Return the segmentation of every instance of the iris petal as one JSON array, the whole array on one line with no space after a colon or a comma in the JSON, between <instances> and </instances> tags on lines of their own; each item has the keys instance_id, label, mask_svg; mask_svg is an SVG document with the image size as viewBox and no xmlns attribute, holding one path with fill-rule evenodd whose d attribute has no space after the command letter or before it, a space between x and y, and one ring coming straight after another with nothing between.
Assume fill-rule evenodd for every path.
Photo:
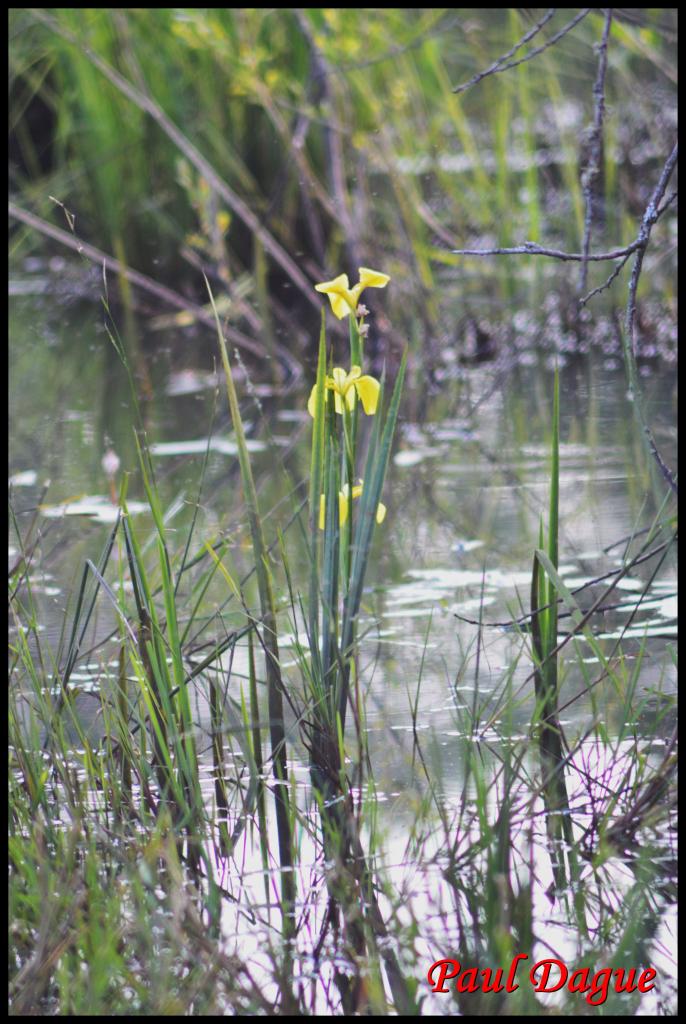
<instances>
[{"instance_id":1,"label":"iris petal","mask_svg":"<svg viewBox=\"0 0 686 1024\"><path fill-rule=\"evenodd\" d=\"M334 314L338 319L342 319L346 316L349 316L351 312L351 308L347 300L342 296L331 293L329 296L332 310Z\"/></svg>"},{"instance_id":2,"label":"iris petal","mask_svg":"<svg viewBox=\"0 0 686 1024\"><path fill-rule=\"evenodd\" d=\"M341 491L339 494L339 523L342 527L348 518L348 505L349 501L348 496Z\"/></svg>"},{"instance_id":3,"label":"iris petal","mask_svg":"<svg viewBox=\"0 0 686 1024\"><path fill-rule=\"evenodd\" d=\"M354 312L357 304L357 299L359 292L354 289L350 290L347 284L336 284L334 281L327 292L331 301L332 308L339 319Z\"/></svg>"},{"instance_id":4,"label":"iris petal","mask_svg":"<svg viewBox=\"0 0 686 1024\"><path fill-rule=\"evenodd\" d=\"M370 287L374 287L381 288L385 287L390 280L390 276L369 268L359 267L359 279L360 292L363 288Z\"/></svg>"},{"instance_id":5,"label":"iris petal","mask_svg":"<svg viewBox=\"0 0 686 1024\"><path fill-rule=\"evenodd\" d=\"M354 365L348 374L341 366L333 368L331 376L327 376L325 384L326 388L334 392L334 405L336 413L342 415L346 405L349 410L354 409L357 394L359 394L365 413L371 415L375 413L377 408L380 390L379 382L371 376L361 376L361 367ZM314 418L316 411L316 385L311 391L307 404L308 413Z\"/></svg>"},{"instance_id":6,"label":"iris petal","mask_svg":"<svg viewBox=\"0 0 686 1024\"><path fill-rule=\"evenodd\" d=\"M343 288L347 291L350 288L347 274L342 274L331 281L320 283L315 285L315 290L321 293L328 294L332 292L336 292Z\"/></svg>"},{"instance_id":7,"label":"iris petal","mask_svg":"<svg viewBox=\"0 0 686 1024\"><path fill-rule=\"evenodd\" d=\"M308 400L307 407L309 413L314 419L316 411L316 393L317 389L316 384L312 389L310 396Z\"/></svg>"},{"instance_id":8,"label":"iris petal","mask_svg":"<svg viewBox=\"0 0 686 1024\"><path fill-rule=\"evenodd\" d=\"M364 412L368 415L373 415L377 408L380 390L380 385L378 381L370 376L363 376L355 381L354 386L362 402Z\"/></svg>"},{"instance_id":9,"label":"iris petal","mask_svg":"<svg viewBox=\"0 0 686 1024\"><path fill-rule=\"evenodd\" d=\"M361 292L367 287L384 288L390 280L390 276L369 268L359 267L359 282L351 288L347 274L342 274L330 281L317 284L315 288L318 292L328 295L333 312L338 319L342 319L348 315L355 315Z\"/></svg>"},{"instance_id":10,"label":"iris petal","mask_svg":"<svg viewBox=\"0 0 686 1024\"><path fill-rule=\"evenodd\" d=\"M347 522L350 502L350 489L348 484L345 484L338 494L339 514L339 526L341 527ZM319 529L324 531L326 522L326 499L324 493L320 496L319 519ZM381 524L384 520L386 516L387 510L386 506L380 502L377 507L376 516L376 520L377 524ZM352 497L353 501L357 499L361 496L363 488L362 481L360 484L354 485L352 489Z\"/></svg>"},{"instance_id":11,"label":"iris petal","mask_svg":"<svg viewBox=\"0 0 686 1024\"><path fill-rule=\"evenodd\" d=\"M345 370L340 367L335 367L332 371L331 379L330 377L329 380L333 381L333 386L337 392L342 393L344 392L348 376Z\"/></svg>"},{"instance_id":12,"label":"iris petal","mask_svg":"<svg viewBox=\"0 0 686 1024\"><path fill-rule=\"evenodd\" d=\"M331 281L315 285L315 290L328 295L332 309L337 318L341 319L354 311L357 303L357 294L350 290L349 282L347 274L342 274Z\"/></svg>"},{"instance_id":13,"label":"iris petal","mask_svg":"<svg viewBox=\"0 0 686 1024\"><path fill-rule=\"evenodd\" d=\"M350 296L349 296L353 311L355 313L358 303L360 294L364 288L363 282L358 282L350 291Z\"/></svg>"}]
</instances>

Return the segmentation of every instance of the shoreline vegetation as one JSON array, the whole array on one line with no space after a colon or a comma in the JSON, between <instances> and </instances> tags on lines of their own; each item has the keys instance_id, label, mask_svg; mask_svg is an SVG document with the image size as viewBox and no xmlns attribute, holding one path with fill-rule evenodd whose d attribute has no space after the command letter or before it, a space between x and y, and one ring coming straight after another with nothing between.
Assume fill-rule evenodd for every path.
<instances>
[{"instance_id":1,"label":"shoreline vegetation","mask_svg":"<svg viewBox=\"0 0 686 1024\"><path fill-rule=\"evenodd\" d=\"M674 361L676 164L673 110L676 23L673 10L475 11L380 9L350 19L344 9L82 10L10 10L10 265L17 282L31 260L45 279L51 252L75 251L79 277L100 294L108 355L123 375L135 471L107 439L102 463L110 498L80 499L84 514L102 516L104 544L78 541L79 577L63 595L59 637L42 622L45 549L70 503L48 504L47 488L15 474L9 502L9 969L11 1015L551 1014L676 1012L676 968L672 959L677 750L674 642L647 628L644 614L666 590L677 551L677 482L670 436L654 418L644 360ZM511 419L518 450L541 463L533 505L516 467L501 478L536 524L507 620L489 616L487 546L472 610L442 609L470 631L467 648L440 651L447 680L439 709L459 773L447 777L437 736L422 714L433 622L428 616L415 679L401 651L395 662L407 764L386 793L374 745L396 743L395 725L377 714L368 646L391 527L404 516L390 471L399 453L414 467L408 391L420 422L446 368L456 365L472 412L486 409L488 390L473 397L469 374L491 362L510 374L525 310L532 340L555 367L541 374L527 416L542 408L542 440L532 456L531 425ZM564 408L578 400L560 386L566 357L587 352L596 331L600 350L623 364L630 401L633 461L642 468L631 532L591 555L571 549L565 530ZM169 336L210 346L216 392L209 437L186 448L201 463L196 490L170 502L148 414L154 391L149 346ZM273 441L255 437L262 387L298 396L288 413L307 443L305 473ZM230 509L206 493L210 455L222 447L232 457ZM220 388L231 438L214 438ZM266 452L269 474L286 482L275 505L264 485ZM507 659L496 657L489 636L508 637ZM451 566L481 537L477 520ZM36 502L18 502L16 487L31 484ZM408 566L422 539L406 537ZM97 710L83 717L84 692Z\"/></svg>"},{"instance_id":2,"label":"shoreline vegetation","mask_svg":"<svg viewBox=\"0 0 686 1024\"><path fill-rule=\"evenodd\" d=\"M518 12L498 12L491 20L428 9L413 26L401 10L387 9L361 26L351 24L339 9L192 12L91 10L84 25L76 11L12 11L10 162L11 221L16 252L30 250L43 236L82 252L101 269L104 258L125 307L146 296L179 311L177 323L214 325L203 282L205 272L221 298L226 329L243 352L286 360L286 370L313 354L318 306L311 287L334 265L385 264L399 286L384 319L384 342L399 353L405 340L429 365L437 356L430 343L444 334L445 298L459 295L460 316L481 320L483 287L506 313L516 295L533 308L553 286L567 331L583 336L589 331L589 313L625 306L629 271L648 246L669 253L674 207L675 107L669 58L676 34L661 23L671 12L582 12L567 21L557 15L527 25ZM483 66L477 42L485 31L513 58ZM659 257L650 270L672 290L669 260ZM474 64L482 77L461 89L454 81ZM627 118L614 116L632 93L642 100ZM487 252L511 252L505 272ZM378 368L377 331L370 338L371 362ZM581 260L571 275L552 261Z\"/></svg>"}]
</instances>

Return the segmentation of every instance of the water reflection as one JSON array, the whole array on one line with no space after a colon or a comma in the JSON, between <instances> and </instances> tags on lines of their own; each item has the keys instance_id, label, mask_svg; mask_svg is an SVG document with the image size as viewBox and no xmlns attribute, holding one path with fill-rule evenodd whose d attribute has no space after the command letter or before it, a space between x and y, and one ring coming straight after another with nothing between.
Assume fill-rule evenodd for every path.
<instances>
[{"instance_id":1,"label":"water reflection","mask_svg":"<svg viewBox=\"0 0 686 1024\"><path fill-rule=\"evenodd\" d=\"M511 746L529 737L534 697L527 634L531 561L548 495L548 426L553 392L550 368L509 363L463 367L428 399L419 370L410 388L384 495L389 514L378 534L361 623L360 675L366 698L365 727L373 778L355 796L377 803L385 876L394 884L396 918L406 926L421 921L417 949L426 953L459 944L452 888L442 829L417 815L424 799L419 752L449 809L465 799L462 820L479 827L472 788L464 795L465 768L475 743L486 767L496 770ZM12 347L10 484L20 530L37 516L40 536L29 579L41 634L59 665L65 660L64 626L86 559L96 561L117 514L100 460L110 444L130 478L128 511L149 523L136 456L133 405L119 361L104 357L101 337L84 364L79 344L94 327L91 312L50 342L18 315L13 329L25 331L26 344ZM650 734L645 763L656 766L664 754L656 730L669 743L676 678L671 642L676 635L675 572L671 556L640 561L622 575L592 625L596 646L575 637L562 662L561 723L576 750L568 766L576 837L592 836L598 788L627 790L633 783L622 753ZM623 371L591 356L567 362L561 373L560 574L584 610L591 607L641 543L630 539L659 512L627 399ZM180 370L163 350L151 361L152 389L143 424L163 504L171 549L183 548L190 522L196 518L192 557L201 557L205 540L231 539L226 556L237 579L251 567L234 446L212 362ZM259 392L244 380L245 408L260 498L270 533L297 508L309 468L309 420L304 408L310 382L297 393ZM279 924L276 873L268 872L266 891L259 853L245 830L231 859L216 854L216 878L238 903L227 901L221 927L226 938L240 941L242 953L270 965L263 942ZM526 787L512 791L514 876L533 894L535 920L553 946L573 960L577 950L559 907L551 907L543 805ZM77 706L92 739L102 734L102 704L116 687L119 617L104 595L83 643L83 655L71 677ZM312 825L300 834L299 913L313 936L321 929L326 897L315 847L316 815L297 719L288 722L290 762L302 817ZM642 868L621 849L600 868L584 865L591 928L598 929L635 884ZM205 632L189 643L188 665L201 662L204 649L243 621L218 579L207 589L201 614ZM200 674L192 687L193 715L207 762L202 777L209 808L215 805L208 678ZM672 372L654 372L648 386L652 423L672 461ZM302 624L284 610L280 620L284 669L296 694L303 686L292 650L306 639ZM237 700L248 676L248 648L240 642L215 668L222 686ZM654 932L665 949L661 969L668 973L672 918L654 904ZM286 532L292 577L305 579L307 568L297 527ZM628 699L603 672L603 658L626 678L636 716L628 720ZM179 582L190 603L205 562L201 560ZM614 745L608 749L583 736L600 721ZM227 753L226 772L242 776L240 743ZM495 816L503 794L496 784L488 795ZM533 778L537 764L528 754L520 771ZM17 536L11 538L10 564L20 556ZM239 799L231 810L233 826L242 814ZM413 857L412 841L422 850L421 867ZM560 616L560 640L569 627ZM632 595L643 595L637 614Z\"/></svg>"}]
</instances>

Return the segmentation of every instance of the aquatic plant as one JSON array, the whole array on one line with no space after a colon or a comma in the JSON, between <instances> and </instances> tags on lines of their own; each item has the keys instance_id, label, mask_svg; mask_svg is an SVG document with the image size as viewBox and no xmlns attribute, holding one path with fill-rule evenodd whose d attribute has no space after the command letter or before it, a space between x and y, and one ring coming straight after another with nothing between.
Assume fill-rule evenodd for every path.
<instances>
[{"instance_id":1,"label":"aquatic plant","mask_svg":"<svg viewBox=\"0 0 686 1024\"><path fill-rule=\"evenodd\" d=\"M389 275L360 266L358 282L351 290L347 274L342 274L331 281L315 285L315 290L329 296L332 310L338 319L342 319L346 316L357 316L359 297L366 287L385 288L390 279Z\"/></svg>"},{"instance_id":2,"label":"aquatic plant","mask_svg":"<svg viewBox=\"0 0 686 1024\"><path fill-rule=\"evenodd\" d=\"M316 289L329 295L336 316L340 316L339 300L345 303L350 320L351 371L338 367L326 373L326 335L323 311L317 379L307 405L313 419L310 491L310 549L311 575L307 616L309 650L301 652L301 666L310 697L303 715L311 757L312 777L320 806L325 854L337 864L338 878L329 880L332 901L341 905L353 948L360 957L366 954L366 930L356 919L361 899L371 907L371 941L378 940L378 911L371 873L360 865L361 840L352 809L350 790L346 771L345 724L356 657L356 625L375 523L382 522L387 509L379 500L395 428L405 369L404 355L385 419L378 410L383 407L383 383L361 372L363 340L355 314L360 291L366 286L385 287L390 276L360 268L360 285L342 298L338 285L347 286L347 275L340 275L333 287L326 283ZM284 794L286 756L278 656L276 617L257 502L228 355L217 316L217 328L250 518L254 559L261 568L263 643L273 666L269 688L275 773L281 785L277 791L285 921L293 916L294 890L285 891L292 864L287 798ZM365 460L366 485L356 482L358 458L357 395L366 414L376 415ZM359 981L351 988L345 973L334 972L344 1005L349 1011L360 1003ZM386 950L384 957L391 960L394 993L404 1006L408 998L394 954ZM353 515L353 501L360 502L357 514Z\"/></svg>"},{"instance_id":3,"label":"aquatic plant","mask_svg":"<svg viewBox=\"0 0 686 1024\"><path fill-rule=\"evenodd\" d=\"M348 373L340 367L333 368L331 375L326 377L325 388L334 392L334 409L337 414L343 415L344 405L350 410L354 408L357 395L361 399L364 411L369 415L373 415L376 411L379 397L380 387L379 382L371 376L363 375L359 366L353 366ZM315 417L316 384L308 401L308 410L311 416Z\"/></svg>"},{"instance_id":4,"label":"aquatic plant","mask_svg":"<svg viewBox=\"0 0 686 1024\"><path fill-rule=\"evenodd\" d=\"M577 981L594 966L649 964L674 903L670 834L675 808L676 738L671 695L644 691L657 666L640 613L677 536L668 496L657 502L649 527L636 522L588 605L589 583L572 588L559 561L567 512L560 498L559 381L540 400L551 420L548 521L506 457L490 456L484 487L453 487L437 505L439 558L447 558L446 538L466 522L485 552L472 642L442 631L439 675L426 687L435 614L450 622L449 585L430 611L414 678L405 646L384 662L383 690L395 710L408 695L400 772L386 792L369 725L370 644L392 559L435 498L429 477L412 472L405 503L383 496L408 362L379 359L393 333L383 313L371 320L360 300L364 289L380 289L395 306L395 346L407 336L413 352L460 358L459 344L443 340L470 303L501 299L509 321L523 282L532 306L554 295L543 273L517 280L511 268L481 276L447 249L492 233L503 248L546 227L573 247L583 229L586 256L604 162L608 223L623 238L634 178L620 173L618 121L580 179L577 125L566 101L591 79L600 28L624 87L634 82L634 61L647 61L660 82L670 75L658 12L578 12L561 31L572 71L550 64L549 39L523 56L518 53L556 14L530 25L530 11L457 18L449 11L378 11L360 23L335 10L14 11L11 71L23 160L13 167L13 219L85 254L70 212L68 233L47 223L47 194L61 196L117 262L88 246L88 255L120 277L180 310L172 326L211 323L221 355L238 462L216 471L221 487L209 499L203 489L214 438L207 437L196 491L166 503L169 482L156 475L146 433L157 418L139 405L138 364L118 337L105 301L105 323L132 390L122 420L142 502L129 500L129 475L108 479L110 524L98 556L84 530L78 542L80 575L64 609L60 637L45 634L38 577L47 531L35 525L53 507L11 508L9 760L10 1009L14 1014L262 1014L577 1013L582 994L563 991L553 1007L526 985L505 995L473 986L543 945L566 949ZM274 381L307 365L317 338L307 315L321 315L315 385L297 397L308 468L270 448L268 474L288 484L272 509L252 452L246 400L269 431L248 367L237 371L230 345L251 354ZM529 593L505 624L487 622L487 568L499 554L487 521L501 505L500 473L512 492L527 551L535 550ZM18 107L46 99L59 124L59 152L47 173ZM431 958L441 953L467 964L467 984L437 996L425 982ZM186 272L182 294L165 289L129 266L153 256L155 231L165 241L162 273ZM498 437L523 455L538 425L530 401ZM484 66L484 26L506 56L456 89L458 78ZM610 991L603 1013L644 1011L639 994ZM315 286L344 256L349 269L382 258L391 275L361 266L354 286L345 272ZM648 577L618 603L612 590L642 564ZM594 624L621 605L627 617L616 638ZM74 387L73 364L46 357L65 393ZM515 90L495 89L495 77L516 53ZM415 428L428 390L422 385L408 401L407 426ZM384 719L375 735L384 751L400 732ZM23 229L13 235L15 256L35 244ZM186 297L204 269L208 296ZM581 699L589 708L569 724L564 712ZM605 688L613 697L614 722L606 716ZM442 410L467 407L441 394ZM660 126L649 122L647 136L661 143ZM666 978L659 1009L671 1005ZM562 690L572 671L580 690Z\"/></svg>"},{"instance_id":5,"label":"aquatic plant","mask_svg":"<svg viewBox=\"0 0 686 1024\"><path fill-rule=\"evenodd\" d=\"M485 636L504 633L481 609L472 650L441 649L449 658L439 733L427 728L425 693L434 624L428 619L417 676L405 655L384 684L393 707L403 702L397 680L408 685L406 775L386 817L383 763L367 718L368 624L353 615L357 571L363 574L364 613L379 596L370 593L387 537L354 572L357 544L376 523L382 486L368 498L370 440L379 442L371 462L377 466L393 403L381 398L375 415L366 417L360 401L337 415L325 329L320 336L314 418L305 413L309 388L298 399L309 446L309 502L293 491L293 511L269 539L273 518L262 513L266 497L249 444L266 569L272 582L283 699L283 743L288 742L287 775L276 774L271 750L267 637L256 575L247 515L198 539L199 491L185 526L164 506L142 442L139 456L149 518L140 520L124 486L119 497L126 514L108 530L100 555L89 560L64 621L63 648L53 653L41 633L31 528L12 522L19 549L10 573L12 619L10 709L10 811L11 1002L14 1010L242 1012L433 1012L501 1008L538 1015L551 1012L529 984L512 993L458 991L434 996L424 980L435 948L494 976L517 956L540 958L541 943L566 944L570 973L594 965L649 965L672 897L664 856L674 808L676 753L671 701L664 694L648 732L636 726L650 705L641 683L650 652L647 640L634 644L635 660L597 635L593 609L607 608L613 583L647 562L652 579L673 547L675 519L661 506L651 527L623 541L624 555L589 608L584 584L572 594L562 566L553 567L555 533L537 546L537 601L508 629L510 658L498 669ZM293 889L287 889L277 824L279 788L286 789ZM94 674L89 633L102 608L112 609L114 634L96 646L102 668ZM524 666L533 654L534 673L555 659L559 685L547 695ZM95 733L84 724L80 690L96 674ZM589 708L570 721L565 709L580 697L560 688L572 668ZM606 1005L621 1014L638 1007L639 993L610 991ZM583 995L561 991L555 1012L575 1013ZM650 594L650 578L626 599L632 616ZM541 650L545 612L556 606L557 627ZM394 530L415 513L388 500ZM600 687L605 682L620 724L608 720ZM565 503L547 517L564 537ZM348 479L346 430L355 439L353 473ZM394 732L384 721L376 737L383 749ZM349 674L344 725L338 701ZM385 829L403 815L392 844ZM565 774L566 808L555 779ZM557 405L552 387L541 406ZM326 530L319 529L323 492ZM666 738L655 756L658 729ZM232 489L241 487L238 464Z\"/></svg>"}]
</instances>

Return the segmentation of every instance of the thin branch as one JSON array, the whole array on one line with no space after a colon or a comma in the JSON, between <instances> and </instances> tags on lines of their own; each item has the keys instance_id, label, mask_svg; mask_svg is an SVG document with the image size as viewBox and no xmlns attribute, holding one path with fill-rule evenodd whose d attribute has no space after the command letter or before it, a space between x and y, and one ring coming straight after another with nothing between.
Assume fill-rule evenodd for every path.
<instances>
[{"instance_id":1,"label":"thin branch","mask_svg":"<svg viewBox=\"0 0 686 1024\"><path fill-rule=\"evenodd\" d=\"M321 98L327 102L329 109L329 120L324 129L326 157L330 191L333 195L331 206L335 217L343 229L345 240L346 254L351 267L359 264L358 256L359 242L357 229L351 213L346 186L345 156L342 141L342 137L337 125L333 123L337 108L336 95L331 83L331 68L322 50L317 42L310 23L303 9L296 8L294 12L301 30L306 39L309 48L312 68L312 75L321 91Z\"/></svg>"},{"instance_id":2,"label":"thin branch","mask_svg":"<svg viewBox=\"0 0 686 1024\"><path fill-rule=\"evenodd\" d=\"M560 250L543 247L532 241L525 241L522 245L506 248L476 249L468 249L450 250L454 254L474 256L511 255L538 255L565 261L583 262L588 261L605 261L626 258L642 246L640 235L637 239L627 246L606 252L584 255L584 253L570 253Z\"/></svg>"},{"instance_id":3,"label":"thin branch","mask_svg":"<svg viewBox=\"0 0 686 1024\"><path fill-rule=\"evenodd\" d=\"M405 43L391 48L380 55L357 62L339 64L330 68L331 72L337 74L347 74L351 72L356 72L389 60L395 59L403 54L419 47L429 38L437 34L443 34L461 24L461 18L455 17L444 23L441 23L447 12L444 10L429 18L427 26L420 28L418 35Z\"/></svg>"},{"instance_id":4,"label":"thin branch","mask_svg":"<svg viewBox=\"0 0 686 1024\"><path fill-rule=\"evenodd\" d=\"M192 315L196 319L214 330L215 326L213 315L197 304L141 273L126 266L116 259L94 246L81 240L75 235L57 227L10 201L7 206L9 215L25 224L29 227L69 248L98 265L109 269L156 297L163 302ZM225 332L234 344L260 358L264 358L264 347L235 328L226 325ZM279 346L279 354L286 359L291 370L298 373L297 364L290 353L284 347Z\"/></svg>"},{"instance_id":5,"label":"thin branch","mask_svg":"<svg viewBox=\"0 0 686 1024\"><path fill-rule=\"evenodd\" d=\"M560 715L580 697L587 694L609 675L609 666L614 658L626 631L633 622L648 589L656 578L667 556L669 549L676 539L676 532L672 538L659 548L654 550L651 554L657 554L659 550L663 550L662 556L652 571L644 589L622 629L621 635L615 641L613 647L606 656L606 665L599 677L589 685L585 684L583 689L558 709ZM552 659L557 657L560 651L566 647L572 638L582 630L596 609L595 605L584 614L575 629L565 636L547 656ZM616 579L598 599L597 605L608 596L630 567L630 563L618 573ZM515 701L533 678L532 672L513 693L508 694L508 700ZM501 710L502 697L494 707L490 718L485 724L485 728L491 727Z\"/></svg>"},{"instance_id":6,"label":"thin branch","mask_svg":"<svg viewBox=\"0 0 686 1024\"><path fill-rule=\"evenodd\" d=\"M671 204L677 193L672 193L664 204L660 205L678 158L678 144L674 144L645 210L636 239L628 246L605 253L570 253L543 247L532 241L527 241L517 247L474 250L451 250L454 254L478 256L497 255L539 255L564 261L587 262L621 259L621 263L602 286L580 300L583 306L593 295L607 287L618 275L632 253L637 253L631 277L625 319L625 331L622 335L622 343L630 390L634 398L634 407L648 449L673 493L678 494L676 476L664 461L643 411L636 364L636 339L635 335L636 295L641 271L652 228L662 214Z\"/></svg>"},{"instance_id":7,"label":"thin branch","mask_svg":"<svg viewBox=\"0 0 686 1024\"><path fill-rule=\"evenodd\" d=\"M596 295L608 288L613 282L619 274L630 258L631 253L627 253L620 263L612 272L603 284L593 289L579 300L579 306L583 307Z\"/></svg>"},{"instance_id":8,"label":"thin branch","mask_svg":"<svg viewBox=\"0 0 686 1024\"><path fill-rule=\"evenodd\" d=\"M663 197L678 158L678 143L675 143L645 210L637 240L639 244L630 280L625 320L625 330L622 339L630 389L634 397L634 404L649 450L655 459L664 478L674 493L678 493L675 475L665 463L659 451L643 411L636 364L636 337L635 330L637 290L641 271L652 228L659 216L659 205Z\"/></svg>"},{"instance_id":9,"label":"thin branch","mask_svg":"<svg viewBox=\"0 0 686 1024\"><path fill-rule=\"evenodd\" d=\"M484 78L500 69L501 65L511 58L524 45L531 40L556 13L556 9L553 8L548 10L542 19L538 22L505 54L500 57L487 69L474 75L470 80L455 88L453 92L457 94L476 84Z\"/></svg>"},{"instance_id":10,"label":"thin branch","mask_svg":"<svg viewBox=\"0 0 686 1024\"><path fill-rule=\"evenodd\" d=\"M579 301L579 305L583 307L596 295L607 289L612 283L626 264L631 254L629 251L620 264L614 269L612 273L603 284L597 287L584 296ZM674 191L657 211L657 220L670 207L672 203L678 196L678 192Z\"/></svg>"},{"instance_id":11,"label":"thin branch","mask_svg":"<svg viewBox=\"0 0 686 1024\"><path fill-rule=\"evenodd\" d=\"M461 249L451 250L452 254L481 257L486 256L534 255L566 261L571 261L584 263L608 261L618 259L622 261L604 284L579 300L580 305L585 305L591 297L609 286L633 253L645 250L649 239L652 227L678 196L678 192L674 191L663 204L659 206L661 200L677 159L677 145L668 158L657 185L646 208L637 237L633 242L623 247L600 253L572 253L542 246L532 241L526 241L520 245L512 247L497 247L486 249ZM633 293L635 298L635 287Z\"/></svg>"},{"instance_id":12,"label":"thin branch","mask_svg":"<svg viewBox=\"0 0 686 1024\"><path fill-rule=\"evenodd\" d=\"M662 207L659 206L678 159L678 143L675 144L664 166L657 184L646 207L637 239L640 248L644 251L647 246L652 228L659 217L667 208L677 193L673 193ZM632 319L635 314L635 295L641 268L634 266L630 288L630 299L634 300L631 310ZM627 318L627 324L633 330L633 325ZM637 257L637 265L640 259Z\"/></svg>"},{"instance_id":13,"label":"thin branch","mask_svg":"<svg viewBox=\"0 0 686 1024\"><path fill-rule=\"evenodd\" d=\"M594 120L590 140L588 164L582 175L582 186L586 206L585 213L584 233L582 249L585 257L581 269L579 281L579 293L586 292L588 269L588 257L590 246L593 217L593 202L595 185L600 173L603 122L605 110L605 80L607 68L607 56L608 40L612 22L613 10L607 9L604 28L598 51L598 69L593 91L595 103Z\"/></svg>"},{"instance_id":14,"label":"thin branch","mask_svg":"<svg viewBox=\"0 0 686 1024\"><path fill-rule=\"evenodd\" d=\"M658 210L657 215L658 219L665 212L678 197L678 190L673 191L668 198Z\"/></svg>"},{"instance_id":15,"label":"thin branch","mask_svg":"<svg viewBox=\"0 0 686 1024\"><path fill-rule=\"evenodd\" d=\"M598 584L614 577L622 578L629 571L665 550L672 543L677 534L646 553L645 547L630 561L617 568L591 579L570 591L573 596L579 594ZM533 612L528 612L518 617L503 621L497 621L485 622L480 619L475 619L453 612L454 617L468 624L489 628L513 629L514 627L524 625L531 620ZM537 611L544 611L550 608L564 603L562 598L557 598L556 601L542 607ZM599 607L597 601L593 607L592 612L610 610L606 607Z\"/></svg>"},{"instance_id":16,"label":"thin branch","mask_svg":"<svg viewBox=\"0 0 686 1024\"><path fill-rule=\"evenodd\" d=\"M487 76L505 71L529 61L556 43L590 13L592 9L584 9L544 44L536 48L523 57L510 63L502 64L502 61L506 60L509 54L503 55L492 67L477 75L470 81L456 88L452 91L457 94L480 81ZM524 38L512 51L513 53L526 41ZM548 20L547 15L542 24ZM536 33L532 31L532 35Z\"/></svg>"}]
</instances>

